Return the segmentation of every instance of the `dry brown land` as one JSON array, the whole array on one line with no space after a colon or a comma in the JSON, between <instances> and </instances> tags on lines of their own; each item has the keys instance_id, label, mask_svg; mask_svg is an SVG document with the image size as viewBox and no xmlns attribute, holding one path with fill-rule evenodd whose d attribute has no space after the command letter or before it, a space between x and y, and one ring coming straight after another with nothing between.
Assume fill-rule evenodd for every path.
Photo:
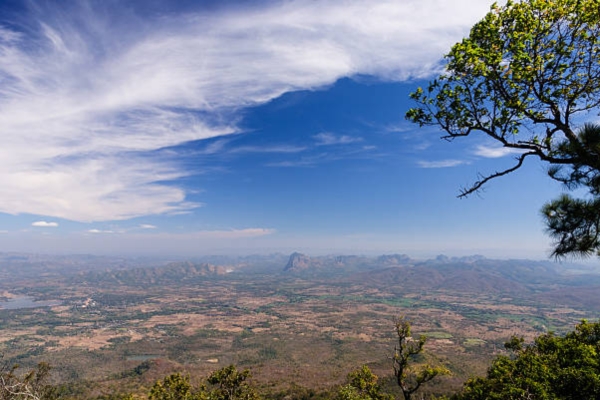
<instances>
[{"instance_id":1,"label":"dry brown land","mask_svg":"<svg viewBox=\"0 0 600 400\"><path fill-rule=\"evenodd\" d=\"M23 284L19 288L1 287L4 298L17 298L27 295L40 299L59 301L59 306L0 310L0 351L6 360L32 365L39 361L49 361L55 368L55 380L69 383L72 395L84 397L117 391L141 391L167 373L177 370L200 376L231 363L252 370L255 383L274 392L294 384L317 389L326 388L342 382L347 373L365 363L382 377L391 373L389 357L394 345L393 318L402 314L412 321L414 333L429 335L426 359L446 365L455 373L436 390L456 388L469 376L483 373L491 358L503 351L503 343L516 333L528 340L548 330L567 331L583 318L595 318L594 312L585 308L544 303L532 295L515 295L416 289L399 285L380 285L326 277L305 279L285 274L234 274L203 276L171 283L126 282L119 285L57 279Z\"/></svg>"}]
</instances>

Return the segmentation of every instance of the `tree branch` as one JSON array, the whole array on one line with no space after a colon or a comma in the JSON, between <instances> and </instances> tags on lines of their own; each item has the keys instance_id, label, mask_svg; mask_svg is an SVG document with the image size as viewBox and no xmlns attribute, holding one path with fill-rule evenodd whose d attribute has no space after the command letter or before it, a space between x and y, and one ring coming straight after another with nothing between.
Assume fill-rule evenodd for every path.
<instances>
[{"instance_id":1,"label":"tree branch","mask_svg":"<svg viewBox=\"0 0 600 400\"><path fill-rule=\"evenodd\" d=\"M457 198L463 198L480 190L485 184L491 180L511 173L515 171L521 167L526 157L533 155L538 155L534 152L528 152L520 155L517 159L517 164L511 168L489 175L476 182L470 188L461 190L461 194Z\"/></svg>"}]
</instances>

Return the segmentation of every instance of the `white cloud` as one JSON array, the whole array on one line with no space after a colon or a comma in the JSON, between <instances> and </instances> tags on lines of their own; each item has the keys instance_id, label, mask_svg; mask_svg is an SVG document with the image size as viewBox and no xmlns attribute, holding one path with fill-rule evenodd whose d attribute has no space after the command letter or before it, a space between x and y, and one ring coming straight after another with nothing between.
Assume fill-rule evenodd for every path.
<instances>
[{"instance_id":1,"label":"white cloud","mask_svg":"<svg viewBox=\"0 0 600 400\"><path fill-rule=\"evenodd\" d=\"M313 136L317 143L317 145L331 145L346 144L363 141L363 139L359 137L353 137L346 135L336 135L332 133L328 132L324 132Z\"/></svg>"},{"instance_id":2,"label":"white cloud","mask_svg":"<svg viewBox=\"0 0 600 400\"><path fill-rule=\"evenodd\" d=\"M94 229L90 229L86 232L93 234L113 234L114 232L115 231L109 230L104 230Z\"/></svg>"},{"instance_id":3,"label":"white cloud","mask_svg":"<svg viewBox=\"0 0 600 400\"><path fill-rule=\"evenodd\" d=\"M521 150L502 147L491 147L480 145L475 149L474 154L481 157L488 158L500 158L512 154L517 154L522 152Z\"/></svg>"},{"instance_id":4,"label":"white cloud","mask_svg":"<svg viewBox=\"0 0 600 400\"><path fill-rule=\"evenodd\" d=\"M411 126L411 124L405 123L398 123L394 124L389 124L382 129L386 132L391 133L403 133L410 132L414 130L414 126Z\"/></svg>"},{"instance_id":5,"label":"white cloud","mask_svg":"<svg viewBox=\"0 0 600 400\"><path fill-rule=\"evenodd\" d=\"M208 239L221 240L238 239L260 237L274 234L276 232L274 229L262 228L248 228L244 229L210 230L193 231L180 234L176 233L158 233L144 234L143 238L150 239L154 238L156 239L161 238L173 240L177 238L189 240L193 239L200 240L204 240ZM122 233L123 240L127 237L140 237L133 233L121 232L116 232L112 230L89 229L85 232L95 234L105 234ZM155 229L156 226L145 224L139 226L140 229Z\"/></svg>"},{"instance_id":6,"label":"white cloud","mask_svg":"<svg viewBox=\"0 0 600 400\"><path fill-rule=\"evenodd\" d=\"M278 162L273 162L265 164L265 166L270 167L282 168L293 167L312 167L316 165L317 163L318 162L312 159L302 159L300 160L290 161L290 160Z\"/></svg>"},{"instance_id":7,"label":"white cloud","mask_svg":"<svg viewBox=\"0 0 600 400\"><path fill-rule=\"evenodd\" d=\"M487 11L489 5L479 0L377 1L366 0L298 1L268 2L242 10L227 8L209 13L166 14L150 20L138 15L127 19L126 23L99 16L127 14L124 10L95 10L59 2L28 18L31 25L20 34L0 25L0 177L0 212L13 214L26 213L83 221L122 220L146 215L185 212L200 205L187 202L185 188L163 182L174 181L189 174L180 164L155 150L238 132L236 110L269 101L288 91L318 88L342 77L368 73L382 79L399 80L427 75L438 68L439 57ZM120 6L120 2L99 2L96 7ZM218 152L222 143L216 142L209 151ZM60 7L76 7L66 11Z\"/></svg>"},{"instance_id":8,"label":"white cloud","mask_svg":"<svg viewBox=\"0 0 600 400\"><path fill-rule=\"evenodd\" d=\"M200 153L205 154L213 154L222 152L224 148L225 150L226 144L230 141L225 139L221 139L213 142L206 146L206 148Z\"/></svg>"},{"instance_id":9,"label":"white cloud","mask_svg":"<svg viewBox=\"0 0 600 400\"><path fill-rule=\"evenodd\" d=\"M301 146L279 145L272 146L241 146L233 149L228 152L232 153L297 153L306 150L306 147Z\"/></svg>"},{"instance_id":10,"label":"white cloud","mask_svg":"<svg viewBox=\"0 0 600 400\"><path fill-rule=\"evenodd\" d=\"M56 222L38 221L31 223L31 226L36 227L57 227L60 225Z\"/></svg>"},{"instance_id":11,"label":"white cloud","mask_svg":"<svg viewBox=\"0 0 600 400\"><path fill-rule=\"evenodd\" d=\"M144 229L154 229L158 228L154 225L148 224L143 224L139 225L139 228Z\"/></svg>"},{"instance_id":12,"label":"white cloud","mask_svg":"<svg viewBox=\"0 0 600 400\"><path fill-rule=\"evenodd\" d=\"M218 230L212 230L192 232L192 233L185 236L189 237L193 237L201 239L230 239L249 238L265 236L274 234L276 231L275 229L263 228L248 228L244 229Z\"/></svg>"},{"instance_id":13,"label":"white cloud","mask_svg":"<svg viewBox=\"0 0 600 400\"><path fill-rule=\"evenodd\" d=\"M464 164L468 164L468 162L460 160L448 159L449 160L427 161L419 161L418 164L421 168L445 168L458 166Z\"/></svg>"},{"instance_id":14,"label":"white cloud","mask_svg":"<svg viewBox=\"0 0 600 400\"><path fill-rule=\"evenodd\" d=\"M242 254L250 252L255 253L279 235L274 229L255 227L241 229L231 229L207 230L175 233L162 231L147 231L133 230L128 232L116 230L112 231L100 229L75 232L66 232L60 235L43 235L38 232L11 232L2 236L0 243L0 251L12 251L57 254L73 253L82 254L86 253L93 254L126 255L136 256L145 255L153 255L181 257L192 257L204 254Z\"/></svg>"},{"instance_id":15,"label":"white cloud","mask_svg":"<svg viewBox=\"0 0 600 400\"><path fill-rule=\"evenodd\" d=\"M202 230L182 233L162 232L117 232L110 230L91 229L86 233L95 234L106 234L119 233L119 235L109 235L103 236L101 245L111 248L119 244L126 244L127 248L131 247L131 250L140 247L143 253L158 251L167 254L175 249L181 248L188 252L196 250L202 247L221 246L225 244L240 243L249 240L253 240L276 234L276 229L264 228L246 228L244 229ZM72 237L71 242L76 243L82 238ZM84 235L91 240L97 235Z\"/></svg>"}]
</instances>

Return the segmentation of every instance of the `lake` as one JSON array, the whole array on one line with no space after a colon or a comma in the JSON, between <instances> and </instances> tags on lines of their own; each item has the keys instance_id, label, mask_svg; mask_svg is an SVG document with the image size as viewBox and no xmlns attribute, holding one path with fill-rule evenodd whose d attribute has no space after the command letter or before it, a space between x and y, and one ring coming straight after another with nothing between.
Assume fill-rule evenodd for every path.
<instances>
[{"instance_id":1,"label":"lake","mask_svg":"<svg viewBox=\"0 0 600 400\"><path fill-rule=\"evenodd\" d=\"M60 305L60 301L51 301L53 300L45 301L37 301L33 298L28 296L21 296L13 298L6 301L0 301L0 309L11 310L29 308L46 307Z\"/></svg>"}]
</instances>

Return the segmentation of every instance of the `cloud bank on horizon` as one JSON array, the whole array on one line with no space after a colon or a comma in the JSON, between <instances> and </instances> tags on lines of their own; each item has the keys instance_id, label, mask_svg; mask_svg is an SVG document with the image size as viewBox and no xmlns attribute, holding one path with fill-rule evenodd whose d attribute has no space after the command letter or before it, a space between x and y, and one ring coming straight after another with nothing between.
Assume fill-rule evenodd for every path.
<instances>
[{"instance_id":1,"label":"cloud bank on horizon","mask_svg":"<svg viewBox=\"0 0 600 400\"><path fill-rule=\"evenodd\" d=\"M133 7L125 9L120 2L105 2L32 6L15 21L0 21L0 213L31 214L83 222L121 220L150 215L186 212L201 205L186 200L186 190L177 180L203 171L191 171L177 162L177 151L160 151L190 142L240 133L237 123L244 108L265 103L291 91L321 88L341 78L368 75L384 80L397 81L426 77L439 70L441 56L488 10L489 4L480 0L434 0L404 1L338 0L334 1L271 1L250 6L235 6L149 12ZM314 138L323 145L359 140L323 132ZM43 221L33 226L51 226ZM448 165L428 164L430 168Z\"/></svg>"}]
</instances>

